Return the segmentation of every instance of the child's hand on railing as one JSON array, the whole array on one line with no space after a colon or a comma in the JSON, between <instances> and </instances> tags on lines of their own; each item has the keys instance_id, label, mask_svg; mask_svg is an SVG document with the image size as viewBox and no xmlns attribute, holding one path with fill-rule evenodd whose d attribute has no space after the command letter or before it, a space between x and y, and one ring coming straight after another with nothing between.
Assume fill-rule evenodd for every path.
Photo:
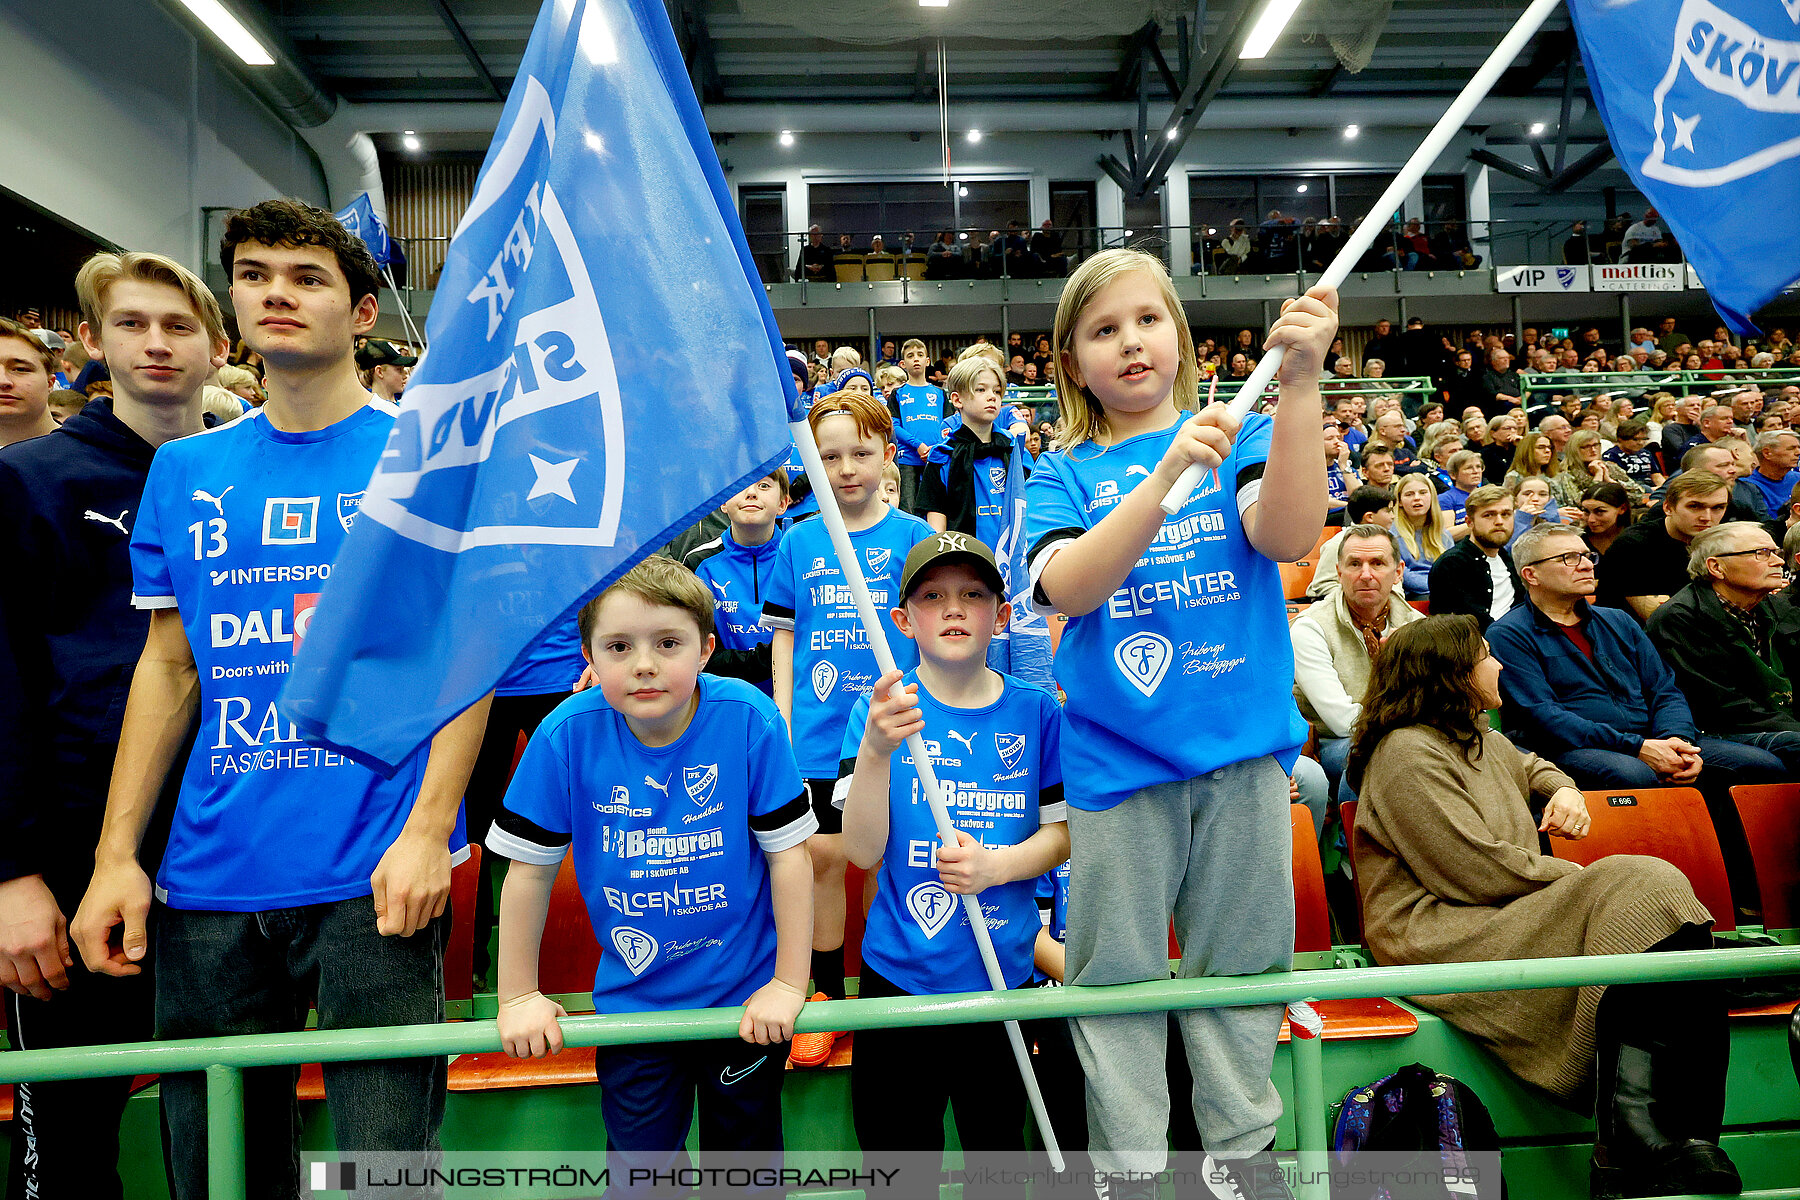
<instances>
[{"instance_id":1,"label":"child's hand on railing","mask_svg":"<svg viewBox=\"0 0 1800 1200\"><path fill-rule=\"evenodd\" d=\"M497 1023L505 1053L513 1058L543 1057L560 1053L565 1045L558 1020L568 1015L562 1005L536 991L501 1001L497 1015Z\"/></svg>"},{"instance_id":2,"label":"child's hand on railing","mask_svg":"<svg viewBox=\"0 0 1800 1200\"><path fill-rule=\"evenodd\" d=\"M790 1040L793 1035L794 1023L807 999L802 991L779 979L771 979L746 1001L745 1012L739 1027L739 1035L743 1040L761 1045L774 1044Z\"/></svg>"}]
</instances>

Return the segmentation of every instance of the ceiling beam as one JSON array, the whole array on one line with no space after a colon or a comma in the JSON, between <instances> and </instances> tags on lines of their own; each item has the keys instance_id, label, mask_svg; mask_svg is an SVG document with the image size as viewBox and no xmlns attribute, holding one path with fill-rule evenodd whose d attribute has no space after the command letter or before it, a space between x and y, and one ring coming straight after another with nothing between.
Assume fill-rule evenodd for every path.
<instances>
[{"instance_id":1,"label":"ceiling beam","mask_svg":"<svg viewBox=\"0 0 1800 1200\"><path fill-rule=\"evenodd\" d=\"M487 92L496 100L503 100L505 95L471 40L451 9L448 0L431 0L439 19L451 36Z\"/></svg>"},{"instance_id":2,"label":"ceiling beam","mask_svg":"<svg viewBox=\"0 0 1800 1200\"><path fill-rule=\"evenodd\" d=\"M1530 94L1574 53L1576 48L1573 28L1542 32L1539 37L1531 58L1526 65L1512 68L1503 74L1494 90L1496 95L1517 96Z\"/></svg>"}]
</instances>

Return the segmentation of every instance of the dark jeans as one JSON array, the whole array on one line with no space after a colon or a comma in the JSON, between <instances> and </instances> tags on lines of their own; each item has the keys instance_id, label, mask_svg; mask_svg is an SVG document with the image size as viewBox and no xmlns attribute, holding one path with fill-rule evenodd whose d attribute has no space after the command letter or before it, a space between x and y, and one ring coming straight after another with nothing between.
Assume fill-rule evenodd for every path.
<instances>
[{"instance_id":1,"label":"dark jeans","mask_svg":"<svg viewBox=\"0 0 1800 1200\"><path fill-rule=\"evenodd\" d=\"M1344 777L1351 740L1347 738L1320 737L1318 742L1319 758L1326 775L1331 795L1340 804L1356 801L1356 795Z\"/></svg>"},{"instance_id":2,"label":"dark jeans","mask_svg":"<svg viewBox=\"0 0 1800 1200\"><path fill-rule=\"evenodd\" d=\"M899 464L897 468L900 476L900 507L902 511L917 515L918 489L919 481L923 466L917 465Z\"/></svg>"},{"instance_id":3,"label":"dark jeans","mask_svg":"<svg viewBox=\"0 0 1800 1200\"><path fill-rule=\"evenodd\" d=\"M599 1047L595 1056L611 1183L607 1200L683 1192L684 1188L656 1187L630 1180L631 1169L666 1171L684 1169L690 1165L685 1148L698 1098L701 1146L707 1151L734 1155L730 1165L780 1168L784 1145L780 1096L791 1042L762 1046L734 1039L709 1041ZM746 1196L780 1197L784 1187L748 1188L737 1193Z\"/></svg>"},{"instance_id":4,"label":"dark jeans","mask_svg":"<svg viewBox=\"0 0 1800 1200\"><path fill-rule=\"evenodd\" d=\"M444 1018L442 955L450 918L447 912L411 938L379 935L371 896L257 913L184 911L157 904L151 916L156 958L155 1033L159 1039L299 1031L315 998L320 1030L441 1022ZM445 1103L446 1061L441 1055L391 1060L325 1064L324 1081L338 1151L436 1152ZM247 1169L257 1196L283 1200L299 1196L297 1067L265 1067L244 1072ZM204 1077L198 1073L162 1076L161 1095L177 1200L204 1200L207 1195L207 1130Z\"/></svg>"},{"instance_id":5,"label":"dark jeans","mask_svg":"<svg viewBox=\"0 0 1800 1200\"><path fill-rule=\"evenodd\" d=\"M1800 734L1748 735L1750 737L1794 738L1792 765L1777 754L1740 740L1703 736L1695 740L1705 764L1695 785L1705 799L1720 845L1736 908L1758 912L1760 905L1747 838L1728 790L1735 785L1800 780ZM1646 763L1632 755L1597 749L1579 749L1564 754L1554 761L1583 789L1667 787Z\"/></svg>"},{"instance_id":6,"label":"dark jeans","mask_svg":"<svg viewBox=\"0 0 1800 1200\"><path fill-rule=\"evenodd\" d=\"M851 1097L857 1141L864 1151L941 1152L945 1145L944 1120L946 1108L952 1109L966 1167L979 1168L981 1152L997 1152L996 1167L1022 1168L1028 1104L1006 1031L1000 1023L858 1031L851 1066ZM860 982L860 998L910 995L864 962ZM972 1180L964 1184L965 1198L1015 1196L1017 1191L1001 1192ZM906 1190L904 1194L937 1197L935 1179L926 1193Z\"/></svg>"},{"instance_id":7,"label":"dark jeans","mask_svg":"<svg viewBox=\"0 0 1800 1200\"><path fill-rule=\"evenodd\" d=\"M486 982L491 973L490 945L497 922L494 899L495 880L503 875L507 861L502 855L486 853L484 845L489 828L499 814L511 773L520 733L530 737L549 713L572 693L566 691L548 694L520 696L496 696L492 702L483 739L465 791L465 817L469 845L483 846L473 914L473 969L479 985Z\"/></svg>"},{"instance_id":8,"label":"dark jeans","mask_svg":"<svg viewBox=\"0 0 1800 1200\"><path fill-rule=\"evenodd\" d=\"M117 1171L119 1124L129 1095L132 1076L16 1084L10 1166L4 1195L55 1200L73 1196L85 1200L116 1200L124 1194ZM152 980L149 971L125 979L90 974L78 963L67 970L71 987L45 1002L5 990L8 1039L14 1050L34 1050L150 1040L152 1033Z\"/></svg>"}]
</instances>

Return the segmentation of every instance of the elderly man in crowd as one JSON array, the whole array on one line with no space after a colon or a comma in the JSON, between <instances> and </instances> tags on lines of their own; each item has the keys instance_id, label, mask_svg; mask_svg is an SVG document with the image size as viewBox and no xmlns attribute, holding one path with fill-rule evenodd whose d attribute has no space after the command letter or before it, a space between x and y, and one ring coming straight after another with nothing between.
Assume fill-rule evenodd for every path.
<instances>
[{"instance_id":1,"label":"elderly man in crowd","mask_svg":"<svg viewBox=\"0 0 1800 1200\"><path fill-rule=\"evenodd\" d=\"M1757 468L1742 480L1753 486L1763 498L1770 514L1780 513L1784 509L1796 483L1800 482L1800 435L1788 429L1771 429L1757 435L1753 451Z\"/></svg>"},{"instance_id":2,"label":"elderly man in crowd","mask_svg":"<svg viewBox=\"0 0 1800 1200\"><path fill-rule=\"evenodd\" d=\"M1662 519L1644 519L1631 526L1616 540L1599 563L1599 605L1627 610L1644 621L1688 582L1688 546L1701 533L1721 523L1731 494L1728 480L1710 471L1694 470L1677 475L1666 487Z\"/></svg>"},{"instance_id":3,"label":"elderly man in crowd","mask_svg":"<svg viewBox=\"0 0 1800 1200\"><path fill-rule=\"evenodd\" d=\"M1544 417L1537 428L1552 444L1554 461L1562 461L1564 451L1574 432L1574 428L1566 416L1559 413Z\"/></svg>"},{"instance_id":4,"label":"elderly man in crowd","mask_svg":"<svg viewBox=\"0 0 1800 1200\"><path fill-rule=\"evenodd\" d=\"M1672 668L1703 733L1771 752L1782 760L1790 779L1800 774L1800 719L1795 710L1794 664L1800 664L1800 611L1788 599L1772 600L1787 584L1781 552L1760 524L1733 521L1696 536L1689 552L1690 583L1657 610L1648 623L1648 634Z\"/></svg>"},{"instance_id":5,"label":"elderly man in crowd","mask_svg":"<svg viewBox=\"0 0 1800 1200\"><path fill-rule=\"evenodd\" d=\"M1649 637L1626 612L1593 606L1596 556L1569 527L1541 523L1522 534L1510 549L1529 601L1495 622L1488 632L1489 647L1504 668L1500 678L1508 737L1554 763L1585 789L1696 786L1712 810L1739 907L1756 907L1756 889L1747 844L1728 789L1738 784L1782 781L1789 776L1782 760L1768 751L1721 738L1702 736L1675 676Z\"/></svg>"},{"instance_id":6,"label":"elderly man in crowd","mask_svg":"<svg viewBox=\"0 0 1800 1200\"><path fill-rule=\"evenodd\" d=\"M1523 406L1524 391L1519 372L1513 368L1511 354L1503 349L1495 349L1488 356L1488 368L1483 376L1481 405L1485 414L1493 417Z\"/></svg>"},{"instance_id":7,"label":"elderly man in crowd","mask_svg":"<svg viewBox=\"0 0 1800 1200\"><path fill-rule=\"evenodd\" d=\"M1392 506L1393 498L1392 488L1365 484L1350 491L1344 513L1346 527L1372 524L1391 530L1394 517ZM1327 598L1340 587L1337 571L1340 554L1348 532L1347 528L1323 544L1316 553L1314 577L1307 590L1307 595L1315 600Z\"/></svg>"},{"instance_id":8,"label":"elderly man in crowd","mask_svg":"<svg viewBox=\"0 0 1800 1200\"><path fill-rule=\"evenodd\" d=\"M1664 424L1661 433L1661 446L1664 469L1672 474L1676 470L1690 443L1697 439L1705 440L1699 422L1704 401L1700 396L1688 395L1677 400L1671 411L1672 419Z\"/></svg>"},{"instance_id":9,"label":"elderly man in crowd","mask_svg":"<svg viewBox=\"0 0 1800 1200\"><path fill-rule=\"evenodd\" d=\"M1442 554L1431 567L1428 583L1432 614L1465 613L1475 616L1483 630L1523 600L1523 587L1509 557L1503 553L1514 533L1514 501L1504 488L1486 485L1470 493L1464 505L1468 535Z\"/></svg>"},{"instance_id":10,"label":"elderly man in crowd","mask_svg":"<svg viewBox=\"0 0 1800 1200\"><path fill-rule=\"evenodd\" d=\"M1308 608L1290 627L1295 659L1295 696L1301 710L1318 735L1320 755L1330 786L1341 801L1355 798L1342 781L1351 730L1361 710L1375 654L1389 631L1422 618L1397 591L1403 569L1398 543L1387 526L1365 522L1345 529L1336 563L1337 586L1333 594Z\"/></svg>"}]
</instances>

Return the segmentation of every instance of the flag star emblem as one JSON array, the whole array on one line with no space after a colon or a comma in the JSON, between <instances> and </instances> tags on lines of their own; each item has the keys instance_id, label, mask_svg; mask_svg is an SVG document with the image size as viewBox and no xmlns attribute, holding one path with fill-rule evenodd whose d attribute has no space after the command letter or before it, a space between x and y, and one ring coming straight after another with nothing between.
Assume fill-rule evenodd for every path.
<instances>
[{"instance_id":1,"label":"flag star emblem","mask_svg":"<svg viewBox=\"0 0 1800 1200\"><path fill-rule=\"evenodd\" d=\"M1670 113L1675 126L1675 133L1671 149L1676 150L1685 148L1691 152L1696 152L1693 140L1693 133L1701 118L1699 114L1686 118Z\"/></svg>"},{"instance_id":2,"label":"flag star emblem","mask_svg":"<svg viewBox=\"0 0 1800 1200\"><path fill-rule=\"evenodd\" d=\"M572 503L576 502L570 483L572 472L580 460L571 459L558 463L551 463L533 454L527 454L536 476L535 481L526 498L529 502L545 495L557 495Z\"/></svg>"}]
</instances>

